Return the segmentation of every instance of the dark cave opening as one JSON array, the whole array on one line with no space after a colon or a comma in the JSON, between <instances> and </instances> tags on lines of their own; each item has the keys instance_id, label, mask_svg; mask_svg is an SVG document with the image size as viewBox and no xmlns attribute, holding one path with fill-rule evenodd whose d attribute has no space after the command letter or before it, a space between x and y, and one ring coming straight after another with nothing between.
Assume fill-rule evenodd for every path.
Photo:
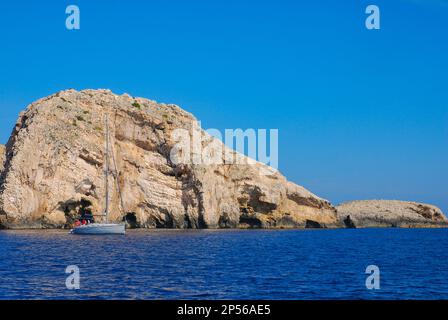
<instances>
[{"instance_id":1,"label":"dark cave opening","mask_svg":"<svg viewBox=\"0 0 448 320\"><path fill-rule=\"evenodd\" d=\"M92 204L89 200L81 199L80 201L70 200L60 203L60 209L64 212L66 219L66 227L72 226L76 220L84 216L88 216L92 214L91 208Z\"/></svg>"},{"instance_id":2,"label":"dark cave opening","mask_svg":"<svg viewBox=\"0 0 448 320\"><path fill-rule=\"evenodd\" d=\"M132 229L138 228L140 227L138 222L137 220L136 213L134 212L128 212L123 218L123 222L125 222L127 227L127 228Z\"/></svg>"}]
</instances>

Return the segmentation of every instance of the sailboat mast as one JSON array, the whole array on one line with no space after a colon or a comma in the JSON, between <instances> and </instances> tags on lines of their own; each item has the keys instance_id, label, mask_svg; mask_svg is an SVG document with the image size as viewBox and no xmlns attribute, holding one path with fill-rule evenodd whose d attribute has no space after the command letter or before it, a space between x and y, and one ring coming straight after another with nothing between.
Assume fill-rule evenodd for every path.
<instances>
[{"instance_id":1,"label":"sailboat mast","mask_svg":"<svg viewBox=\"0 0 448 320\"><path fill-rule=\"evenodd\" d=\"M109 183L108 179L109 171L109 129L108 114L106 114L106 153L105 157L106 159L105 178L105 190L106 188L105 197L105 207L106 223L108 223L109 219Z\"/></svg>"}]
</instances>

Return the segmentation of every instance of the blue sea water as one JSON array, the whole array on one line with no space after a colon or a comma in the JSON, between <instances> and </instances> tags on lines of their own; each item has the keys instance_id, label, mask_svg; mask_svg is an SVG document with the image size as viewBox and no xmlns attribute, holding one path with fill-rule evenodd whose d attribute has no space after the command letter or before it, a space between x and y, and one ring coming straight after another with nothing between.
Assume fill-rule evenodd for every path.
<instances>
[{"instance_id":1,"label":"blue sea water","mask_svg":"<svg viewBox=\"0 0 448 320\"><path fill-rule=\"evenodd\" d=\"M71 235L64 231L0 231L0 299L448 299L448 229L339 229L332 230L131 230L124 236L83 236ZM377 265L380 270L380 289L368 290L365 285L366 276L365 270L368 265ZM80 272L80 290L68 290L64 282L68 276L65 271L68 265L78 265Z\"/></svg>"}]
</instances>

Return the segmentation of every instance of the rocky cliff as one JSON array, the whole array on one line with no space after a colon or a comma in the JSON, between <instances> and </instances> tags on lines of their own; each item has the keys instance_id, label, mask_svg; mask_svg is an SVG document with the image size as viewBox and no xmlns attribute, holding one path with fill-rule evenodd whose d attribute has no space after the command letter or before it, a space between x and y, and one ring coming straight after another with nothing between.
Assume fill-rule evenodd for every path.
<instances>
[{"instance_id":1,"label":"rocky cliff","mask_svg":"<svg viewBox=\"0 0 448 320\"><path fill-rule=\"evenodd\" d=\"M223 157L223 164L177 164L172 161L172 151L177 142L173 137L174 130L182 128L191 132L198 123L192 115L175 105L157 103L150 100L123 95L116 95L107 90L67 90L39 100L33 103L20 115L4 152L0 148L0 153L4 159L0 177L0 226L4 228L56 228L69 227L82 210L90 209L95 213L101 213L104 209L105 114L109 115L114 174L110 177L111 193L111 220L120 222L125 216L130 224L136 227L199 228L256 227L266 228L295 227L318 227L338 225L335 209L329 202L314 195L302 187L289 182L279 172L272 172L263 164L249 161L237 164L227 162L229 156ZM203 135L202 144L219 143L201 131ZM225 149L233 157L245 157Z\"/></svg>"},{"instance_id":2,"label":"rocky cliff","mask_svg":"<svg viewBox=\"0 0 448 320\"><path fill-rule=\"evenodd\" d=\"M448 221L440 209L432 205L412 202L389 200L363 200L348 202L338 206L337 205L338 219L347 227L436 227L438 226L443 227L448 227Z\"/></svg>"},{"instance_id":3,"label":"rocky cliff","mask_svg":"<svg viewBox=\"0 0 448 320\"><path fill-rule=\"evenodd\" d=\"M3 170L4 166L5 154L5 146L0 144L0 175Z\"/></svg>"}]
</instances>

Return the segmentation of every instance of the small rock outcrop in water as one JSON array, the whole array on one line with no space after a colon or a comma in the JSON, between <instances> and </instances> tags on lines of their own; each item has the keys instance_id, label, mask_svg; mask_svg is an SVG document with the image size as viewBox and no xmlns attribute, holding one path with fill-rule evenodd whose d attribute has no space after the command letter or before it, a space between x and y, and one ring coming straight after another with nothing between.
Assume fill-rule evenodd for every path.
<instances>
[{"instance_id":1,"label":"small rock outcrop in water","mask_svg":"<svg viewBox=\"0 0 448 320\"><path fill-rule=\"evenodd\" d=\"M0 188L0 226L10 228L68 228L81 211L88 209L100 214L104 206L104 116L106 112L110 115L110 132L112 149L119 171L116 176L123 198L119 198L117 189L111 189L111 221L121 221L123 216L129 217L128 224L133 227L153 228L157 227L176 228L223 228L244 227L265 228L334 226L338 224L335 208L327 201L316 196L304 188L287 181L280 173L260 174L269 171L265 165L259 163L243 164L173 164L169 155L176 142L172 137L173 130L180 128L188 130L197 125L197 120L189 113L174 105L157 103L143 98L134 98L126 94L116 95L107 90L66 90L32 103L19 117L5 150L0 146L1 163ZM238 155L234 152L229 151L234 156Z\"/></svg>"},{"instance_id":2,"label":"small rock outcrop in water","mask_svg":"<svg viewBox=\"0 0 448 320\"><path fill-rule=\"evenodd\" d=\"M448 222L441 210L433 205L411 202L391 200L364 200L362 201L354 201L345 203L337 206L339 220L344 222L345 226L350 228L361 227L432 227L441 226L446 227Z\"/></svg>"}]
</instances>

